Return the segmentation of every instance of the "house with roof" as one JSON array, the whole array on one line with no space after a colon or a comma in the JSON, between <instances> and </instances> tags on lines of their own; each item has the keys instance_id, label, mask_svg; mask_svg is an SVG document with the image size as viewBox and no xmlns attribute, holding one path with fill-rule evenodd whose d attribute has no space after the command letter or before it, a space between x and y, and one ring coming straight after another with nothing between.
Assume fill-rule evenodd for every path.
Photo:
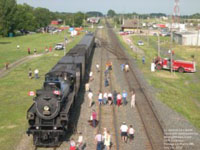
<instances>
[{"instance_id":1,"label":"house with roof","mask_svg":"<svg viewBox=\"0 0 200 150\"><path fill-rule=\"evenodd\" d=\"M128 32L135 32L142 27L140 25L138 21L139 20L131 19L127 19L129 20L125 20L124 19L123 24L121 27L121 31Z\"/></svg>"}]
</instances>

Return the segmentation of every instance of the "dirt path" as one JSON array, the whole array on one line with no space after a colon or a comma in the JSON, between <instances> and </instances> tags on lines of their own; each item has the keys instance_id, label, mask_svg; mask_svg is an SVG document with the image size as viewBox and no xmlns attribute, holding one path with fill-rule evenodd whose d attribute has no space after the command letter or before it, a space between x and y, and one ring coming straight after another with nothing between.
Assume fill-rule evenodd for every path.
<instances>
[{"instance_id":1,"label":"dirt path","mask_svg":"<svg viewBox=\"0 0 200 150\"><path fill-rule=\"evenodd\" d=\"M130 46L131 49L132 47L132 51L139 54L140 55L144 55L144 54L143 50L142 50L136 46L134 44L132 40L131 39L131 35L125 35L123 36L122 37L122 38L126 44Z\"/></svg>"},{"instance_id":2,"label":"dirt path","mask_svg":"<svg viewBox=\"0 0 200 150\"><path fill-rule=\"evenodd\" d=\"M39 57L45 54L46 53L42 53L40 54L32 55L24 57L18 60L11 64L10 63L8 69L4 68L0 70L0 78L6 75L10 72L15 68L20 65L34 58Z\"/></svg>"},{"instance_id":3,"label":"dirt path","mask_svg":"<svg viewBox=\"0 0 200 150\"><path fill-rule=\"evenodd\" d=\"M47 52L43 52L43 53L31 55L24 57L10 64L9 65L7 70L5 67L1 69L0 70L0 78L6 75L10 72L15 68L20 65L34 58L42 56L45 54L47 54ZM72 40L70 40L65 44L69 44Z\"/></svg>"}]
</instances>

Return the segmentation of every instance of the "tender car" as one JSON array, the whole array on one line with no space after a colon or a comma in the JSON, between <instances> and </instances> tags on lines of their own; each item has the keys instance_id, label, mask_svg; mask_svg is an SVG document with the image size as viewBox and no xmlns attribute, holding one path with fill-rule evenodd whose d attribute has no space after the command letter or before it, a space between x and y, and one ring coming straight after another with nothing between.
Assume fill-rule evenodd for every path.
<instances>
[{"instance_id":1,"label":"tender car","mask_svg":"<svg viewBox=\"0 0 200 150\"><path fill-rule=\"evenodd\" d=\"M62 43L58 43L57 45L56 43L55 50L63 50L64 48L64 44Z\"/></svg>"},{"instance_id":2,"label":"tender car","mask_svg":"<svg viewBox=\"0 0 200 150\"><path fill-rule=\"evenodd\" d=\"M144 44L141 40L139 42L138 40L138 45L141 46L145 45Z\"/></svg>"}]
</instances>

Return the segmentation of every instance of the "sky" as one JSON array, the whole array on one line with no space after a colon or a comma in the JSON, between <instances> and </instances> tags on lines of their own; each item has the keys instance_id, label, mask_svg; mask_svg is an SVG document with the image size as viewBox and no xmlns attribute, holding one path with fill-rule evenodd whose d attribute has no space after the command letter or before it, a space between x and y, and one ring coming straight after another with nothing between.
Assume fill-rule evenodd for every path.
<instances>
[{"instance_id":1,"label":"sky","mask_svg":"<svg viewBox=\"0 0 200 150\"><path fill-rule=\"evenodd\" d=\"M130 13L134 12L139 13L165 13L169 15L173 15L174 3L175 0L16 0L18 1L16 2L21 4L26 3L34 7L40 7L47 8L52 11L65 12L75 12L80 11L84 12L91 11L99 11L105 14L106 14L109 9L113 9L116 13ZM196 13L200 13L200 0L180 0L180 14L183 15L190 15Z\"/></svg>"}]
</instances>

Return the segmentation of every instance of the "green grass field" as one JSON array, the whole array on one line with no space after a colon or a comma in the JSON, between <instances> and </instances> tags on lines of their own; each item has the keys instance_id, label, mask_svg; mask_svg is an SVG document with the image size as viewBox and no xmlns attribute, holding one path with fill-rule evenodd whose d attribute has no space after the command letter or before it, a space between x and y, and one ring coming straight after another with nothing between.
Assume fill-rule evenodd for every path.
<instances>
[{"instance_id":1,"label":"green grass field","mask_svg":"<svg viewBox=\"0 0 200 150\"><path fill-rule=\"evenodd\" d=\"M199 69L200 71L200 48L180 46L173 44L173 48L175 51L176 58L179 58L187 60L192 60L191 55L195 55L195 59L197 64L197 73L180 73L176 72L171 74L169 71L165 70L157 71L154 73L150 73L150 65L155 56L157 56L157 46L155 42L150 42L149 46L146 39L145 41L145 37L133 36L132 40L136 46L138 41L139 40L143 39L144 45L139 47L144 51L146 62L143 66L142 61L142 56L140 55L137 56L137 61L138 65L144 74L148 83L154 87L157 91L156 96L157 98L179 113L186 117L193 125L200 129L200 90L200 80L199 78L200 74ZM169 49L169 38L161 37L161 43L162 51ZM128 45L125 44L120 36L118 36L121 42L128 51L130 55L136 58L136 54L130 49ZM156 37L150 37L150 41L156 41ZM164 55L167 56L167 54Z\"/></svg>"},{"instance_id":2,"label":"green grass field","mask_svg":"<svg viewBox=\"0 0 200 150\"><path fill-rule=\"evenodd\" d=\"M45 51L45 47L50 47L50 46L54 47L56 43L65 41L64 40L64 37L66 33L66 31L60 32L62 33L52 35L48 33L42 34L35 34L31 35L21 36L11 38L5 37L7 38L0 38L0 70L3 66L4 67L5 62L7 62L12 63L20 58L24 57L28 55L27 50L29 47L31 50L32 55L33 53L34 48L38 49L37 50L37 53L40 53ZM20 49L17 49L17 45L20 45ZM69 37L69 35L67 32L67 36Z\"/></svg>"},{"instance_id":3,"label":"green grass field","mask_svg":"<svg viewBox=\"0 0 200 150\"><path fill-rule=\"evenodd\" d=\"M37 58L35 58L17 67L6 76L0 79L0 138L0 149L5 150L14 150L18 144L20 140L25 133L27 128L26 112L33 102L31 97L28 96L28 92L32 90L34 91L42 87L42 84L44 80L44 76L56 63L63 55L63 51L54 51ZM38 45L38 48L47 45L43 43L54 43L59 42L64 38L60 35L55 35L55 37L48 37L52 35L43 35L40 34L36 35L32 35L32 37L25 36L23 37L16 37L16 39L20 38L21 44L23 40L31 43L32 47L34 47L34 45ZM15 43L18 43L14 39L7 39L13 41L8 45L13 49L13 53L9 52L9 55L7 54L8 59L16 60L20 57L25 56L26 52L25 47L29 45L23 45L24 51L19 55L14 52ZM28 70L30 67L33 70L37 68L39 69L39 74L40 78L37 80L28 78ZM72 42L67 45L67 50L73 47L81 38L83 34L74 38ZM22 51L22 44L20 51ZM4 52L1 51L2 56ZM35 38L37 39L30 41ZM5 57L4 60L5 62Z\"/></svg>"}]
</instances>

